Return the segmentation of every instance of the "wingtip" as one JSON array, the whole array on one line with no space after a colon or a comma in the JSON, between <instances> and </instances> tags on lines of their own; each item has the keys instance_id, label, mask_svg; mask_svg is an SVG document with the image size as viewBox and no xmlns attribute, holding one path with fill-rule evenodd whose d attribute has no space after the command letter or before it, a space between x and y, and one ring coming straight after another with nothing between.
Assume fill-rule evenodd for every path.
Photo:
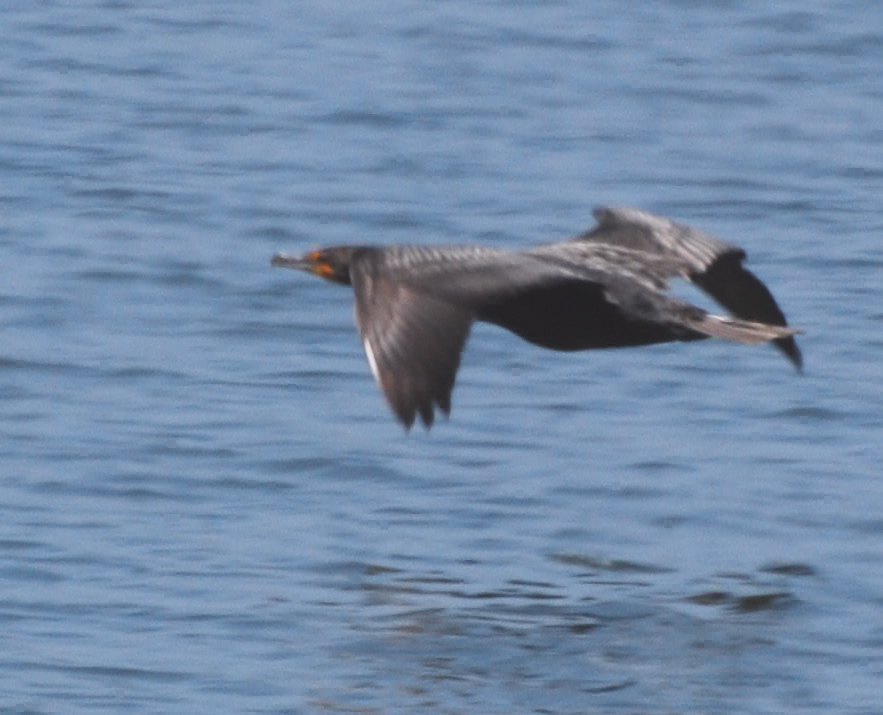
<instances>
[{"instance_id":1,"label":"wingtip","mask_svg":"<svg viewBox=\"0 0 883 715\"><path fill-rule=\"evenodd\" d=\"M409 420L406 416L393 412L401 426L406 435L410 434L415 421L415 419L412 415Z\"/></svg>"},{"instance_id":2,"label":"wingtip","mask_svg":"<svg viewBox=\"0 0 883 715\"><path fill-rule=\"evenodd\" d=\"M804 364L802 352L798 346L793 336L786 337L774 340L773 343L777 349L781 351L799 374L804 374ZM798 333L803 331L794 331Z\"/></svg>"},{"instance_id":3,"label":"wingtip","mask_svg":"<svg viewBox=\"0 0 883 715\"><path fill-rule=\"evenodd\" d=\"M405 433L409 435L413 427L418 421L422 424L425 432L429 433L434 424L436 416L433 405L415 407L413 411L405 409L400 410L394 406L390 405L393 413L397 420L402 426ZM450 417L450 407L439 406L439 410L446 419Z\"/></svg>"},{"instance_id":4,"label":"wingtip","mask_svg":"<svg viewBox=\"0 0 883 715\"><path fill-rule=\"evenodd\" d=\"M409 421L402 419L399 416L398 420L402 428L405 435L410 435L414 426L416 419ZM432 425L432 420L428 421L421 419L420 421L423 426L425 433L430 433Z\"/></svg>"}]
</instances>

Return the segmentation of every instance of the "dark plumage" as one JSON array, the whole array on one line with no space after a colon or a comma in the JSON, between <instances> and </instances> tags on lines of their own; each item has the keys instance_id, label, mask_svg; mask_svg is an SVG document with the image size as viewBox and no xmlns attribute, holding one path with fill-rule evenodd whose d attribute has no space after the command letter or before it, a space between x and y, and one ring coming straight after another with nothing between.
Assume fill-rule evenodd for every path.
<instances>
[{"instance_id":1,"label":"dark plumage","mask_svg":"<svg viewBox=\"0 0 883 715\"><path fill-rule=\"evenodd\" d=\"M371 369L397 418L409 429L418 414L428 429L433 422L435 405L447 415L461 354L474 319L494 323L541 347L567 351L716 338L751 344L771 341L800 370L802 356L783 314L767 287L741 264L746 255L741 248L674 221L639 210L605 208L594 211L598 226L574 239L516 252L478 246L340 246L313 251L300 258L276 254L271 264L301 269L338 283L354 286L356 321ZM685 277L712 296L733 314L733 318L712 315L665 292L671 277Z\"/></svg>"}]
</instances>

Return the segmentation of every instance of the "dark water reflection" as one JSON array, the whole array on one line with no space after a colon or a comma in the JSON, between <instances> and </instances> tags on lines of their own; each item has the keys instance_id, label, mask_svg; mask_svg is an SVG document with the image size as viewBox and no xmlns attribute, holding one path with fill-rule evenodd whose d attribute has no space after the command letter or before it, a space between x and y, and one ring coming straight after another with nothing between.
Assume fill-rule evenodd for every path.
<instances>
[{"instance_id":1,"label":"dark water reflection","mask_svg":"<svg viewBox=\"0 0 883 715\"><path fill-rule=\"evenodd\" d=\"M495 590L476 590L464 581L433 572L420 576L376 565L350 564L346 569L361 572L357 579L364 598L363 621L350 624L355 638L334 651L337 658L360 667L362 690L343 697L316 692L314 703L333 710L355 710L373 702L395 701L401 707L466 710L479 704L493 713L522 708L541 710L552 700L563 713L588 708L628 710L637 700L661 711L736 709L745 699L773 704L785 695L811 707L814 703L801 686L802 674L787 664L795 657L779 633L800 620L801 603L792 589L801 590L799 579L813 576L810 568L800 564L775 565L751 574L722 574L714 579L714 588L682 597L659 590L659 578L666 570L654 566L561 554L550 559L571 568L554 582L509 581ZM701 693L684 689L683 682L702 683ZM775 665L759 669L758 662Z\"/></svg>"}]
</instances>

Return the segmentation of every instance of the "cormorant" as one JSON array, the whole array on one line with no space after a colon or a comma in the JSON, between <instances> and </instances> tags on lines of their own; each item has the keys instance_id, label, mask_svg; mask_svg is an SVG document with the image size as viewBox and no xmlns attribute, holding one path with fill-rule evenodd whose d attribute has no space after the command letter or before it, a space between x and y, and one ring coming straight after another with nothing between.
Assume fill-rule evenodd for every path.
<instances>
[{"instance_id":1,"label":"cormorant","mask_svg":"<svg viewBox=\"0 0 883 715\"><path fill-rule=\"evenodd\" d=\"M800 371L803 359L784 315L767 287L741 264L746 255L741 248L683 224L634 208L599 208L593 212L599 225L573 239L515 252L480 246L386 246L350 245L314 250L301 257L275 254L271 264L303 270L354 289L356 321L370 368L395 415L408 430L418 414L427 429L433 424L435 405L447 416L461 355L474 319L494 323L543 348L569 351L717 338L751 344L771 341ZM683 277L705 291L733 314L734 318L713 315L666 292L671 277Z\"/></svg>"}]
</instances>

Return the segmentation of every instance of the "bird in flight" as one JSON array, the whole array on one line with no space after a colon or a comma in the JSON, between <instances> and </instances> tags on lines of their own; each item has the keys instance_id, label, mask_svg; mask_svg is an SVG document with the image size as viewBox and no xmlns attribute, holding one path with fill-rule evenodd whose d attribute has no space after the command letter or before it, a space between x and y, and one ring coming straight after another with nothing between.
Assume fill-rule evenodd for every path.
<instances>
[{"instance_id":1,"label":"bird in flight","mask_svg":"<svg viewBox=\"0 0 883 715\"><path fill-rule=\"evenodd\" d=\"M573 239L516 251L469 245L447 246L412 245L394 246L346 245L311 251L301 257L276 254L271 264L305 271L354 289L356 322L369 365L395 416L409 430L418 415L427 429L432 426L436 407L448 416L456 374L472 323L477 320L494 323L543 348L571 351L717 338L748 344L772 342L800 371L803 357L781 310L767 287L741 264L746 255L741 248L698 230L663 217L633 208L599 208L593 212L598 225ZM716 316L668 293L670 278L687 278L728 310L733 317Z\"/></svg>"}]
</instances>

